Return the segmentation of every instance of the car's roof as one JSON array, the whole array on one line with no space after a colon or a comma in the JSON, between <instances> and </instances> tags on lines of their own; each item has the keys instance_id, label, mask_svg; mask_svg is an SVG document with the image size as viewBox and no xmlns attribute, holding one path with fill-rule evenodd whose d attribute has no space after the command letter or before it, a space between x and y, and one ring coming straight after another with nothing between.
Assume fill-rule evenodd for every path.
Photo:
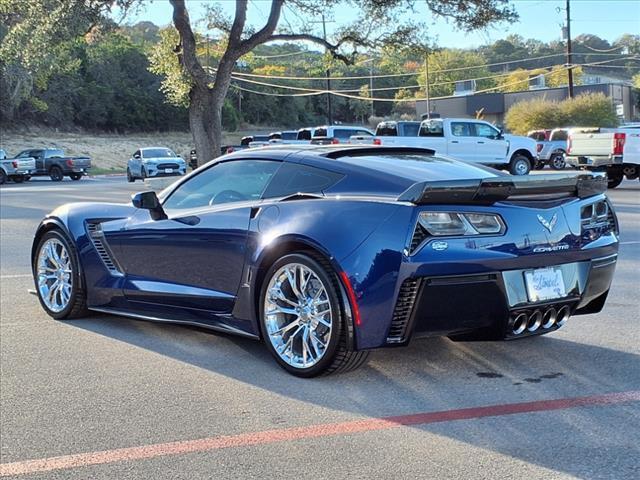
<instances>
[{"instance_id":1,"label":"car's roof","mask_svg":"<svg viewBox=\"0 0 640 480\"><path fill-rule=\"evenodd\" d=\"M359 177L363 180L388 184L388 191L397 193L417 182L431 180L478 179L500 175L497 171L475 164L470 164L439 155L434 155L433 150L413 147L396 147L361 145L299 145L277 144L272 146L242 150L223 156L219 160L246 159L276 159L293 163L299 163L345 174L349 177Z\"/></svg>"},{"instance_id":2,"label":"car's roof","mask_svg":"<svg viewBox=\"0 0 640 480\"><path fill-rule=\"evenodd\" d=\"M170 150L172 149L168 147L159 146L155 147L144 147L139 149L143 151L148 150L152 150L161 149Z\"/></svg>"}]
</instances>

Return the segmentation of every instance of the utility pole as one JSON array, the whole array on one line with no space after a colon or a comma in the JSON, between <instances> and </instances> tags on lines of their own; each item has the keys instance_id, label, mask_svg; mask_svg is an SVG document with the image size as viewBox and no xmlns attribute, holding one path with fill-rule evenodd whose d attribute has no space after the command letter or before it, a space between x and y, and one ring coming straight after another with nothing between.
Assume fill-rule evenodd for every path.
<instances>
[{"instance_id":1,"label":"utility pole","mask_svg":"<svg viewBox=\"0 0 640 480\"><path fill-rule=\"evenodd\" d=\"M370 85L369 90L370 88L370 94L371 98L375 97L374 96L373 91L373 58L372 56L370 63ZM372 101L371 99L371 106L370 104L371 110L371 117L375 116L374 105L373 99Z\"/></svg>"},{"instance_id":2,"label":"utility pole","mask_svg":"<svg viewBox=\"0 0 640 480\"><path fill-rule=\"evenodd\" d=\"M428 49L427 52L425 56L425 93L426 97L427 115L426 119L430 119L430 101L429 84L429 80L428 57Z\"/></svg>"},{"instance_id":3,"label":"utility pole","mask_svg":"<svg viewBox=\"0 0 640 480\"><path fill-rule=\"evenodd\" d=\"M569 98L574 98L574 90L572 64L572 52L571 35L570 24L571 20L570 15L570 0L566 0L566 34L567 38L566 57L566 61L568 68L568 94Z\"/></svg>"},{"instance_id":4,"label":"utility pole","mask_svg":"<svg viewBox=\"0 0 640 480\"><path fill-rule=\"evenodd\" d=\"M330 70L328 67L326 70L326 78L327 100L327 117L328 125L333 125L332 110L331 87ZM326 26L325 17L322 13L323 38L326 43L326 39L327 41L326 34ZM329 51L325 46L325 52Z\"/></svg>"}]
</instances>

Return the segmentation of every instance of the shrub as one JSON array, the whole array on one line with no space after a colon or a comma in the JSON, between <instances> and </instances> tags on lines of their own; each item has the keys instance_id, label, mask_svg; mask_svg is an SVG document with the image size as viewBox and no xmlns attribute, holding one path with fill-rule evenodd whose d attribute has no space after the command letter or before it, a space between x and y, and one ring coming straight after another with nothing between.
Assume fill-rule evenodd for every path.
<instances>
[{"instance_id":1,"label":"shrub","mask_svg":"<svg viewBox=\"0 0 640 480\"><path fill-rule=\"evenodd\" d=\"M529 131L544 128L554 128L564 126L567 120L560 103L540 98L516 103L509 109L505 117L505 123L509 131L521 135L525 134Z\"/></svg>"},{"instance_id":2,"label":"shrub","mask_svg":"<svg viewBox=\"0 0 640 480\"><path fill-rule=\"evenodd\" d=\"M611 100L601 93L587 93L574 98L556 102L541 98L517 103L510 108L505 117L505 123L510 132L517 134L526 134L529 130L545 129L568 126L584 126L611 127L617 125L617 118Z\"/></svg>"},{"instance_id":3,"label":"shrub","mask_svg":"<svg viewBox=\"0 0 640 480\"><path fill-rule=\"evenodd\" d=\"M586 94L561 102L561 107L569 120L568 124L573 126L596 127L614 127L618 125L618 121L615 110L611 101L603 93Z\"/></svg>"}]
</instances>

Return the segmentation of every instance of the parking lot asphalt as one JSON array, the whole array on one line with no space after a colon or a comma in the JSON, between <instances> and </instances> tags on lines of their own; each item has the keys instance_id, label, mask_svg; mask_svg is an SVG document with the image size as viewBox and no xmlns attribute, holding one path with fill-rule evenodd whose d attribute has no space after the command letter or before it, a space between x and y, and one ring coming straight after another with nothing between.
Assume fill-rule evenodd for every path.
<instances>
[{"instance_id":1,"label":"parking lot asphalt","mask_svg":"<svg viewBox=\"0 0 640 480\"><path fill-rule=\"evenodd\" d=\"M640 474L640 312L638 290L640 275L640 181L627 181L609 193L621 223L621 249L614 283L603 313L572 318L561 330L547 336L510 342L455 342L442 338L416 340L407 348L374 351L367 365L352 373L307 380L292 377L279 368L259 342L192 328L145 322L98 314L65 323L48 318L28 290L33 287L29 263L32 236L40 219L55 206L74 201L128 201L131 193L144 189L141 183L128 184L121 176L55 183L37 179L24 184L0 187L0 476L20 478L124 479L287 478L554 478L638 478Z\"/></svg>"}]
</instances>

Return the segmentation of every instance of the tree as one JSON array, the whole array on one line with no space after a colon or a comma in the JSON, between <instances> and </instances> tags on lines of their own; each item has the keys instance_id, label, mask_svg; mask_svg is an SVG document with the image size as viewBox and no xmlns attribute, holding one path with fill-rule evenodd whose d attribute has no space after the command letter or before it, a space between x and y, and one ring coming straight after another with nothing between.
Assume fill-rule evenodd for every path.
<instances>
[{"instance_id":1,"label":"tree","mask_svg":"<svg viewBox=\"0 0 640 480\"><path fill-rule=\"evenodd\" d=\"M356 119L360 119L363 124L366 123L366 118L370 115L371 111L371 102L364 100L353 100L352 105L353 113ZM365 84L361 86L358 92L358 96L365 98L371 98L371 93L368 85Z\"/></svg>"},{"instance_id":2,"label":"tree","mask_svg":"<svg viewBox=\"0 0 640 480\"><path fill-rule=\"evenodd\" d=\"M313 34L307 19L330 13L340 0L286 0L286 4L301 21L296 25L286 22L286 26L278 30L284 6L285 0L272 0L266 21L260 28L254 29L246 25L248 0L236 0L234 19L226 18L216 6L210 7L209 26L222 32L225 37L225 50L218 63L213 77L204 69L197 55L196 38L184 0L170 0L173 7L173 23L179 34L179 43L174 47L179 63L189 77L189 120L199 158L203 161L219 155L222 135L222 110L234 70L239 59L259 46L272 41L308 41L325 48L335 58L348 63L352 62L358 47L372 48L381 44L409 45L424 42L418 32L425 31L406 13L412 11L414 2L404 2L397 0L379 0L375 2L364 0L351 0L361 15L353 24L343 26L335 32L332 42ZM517 19L517 15L506 0L471 0L464 2L457 0L425 0L425 4L434 16L451 19L456 26L466 30L481 28L497 21ZM351 48L352 54L344 53L347 47Z\"/></svg>"}]
</instances>

